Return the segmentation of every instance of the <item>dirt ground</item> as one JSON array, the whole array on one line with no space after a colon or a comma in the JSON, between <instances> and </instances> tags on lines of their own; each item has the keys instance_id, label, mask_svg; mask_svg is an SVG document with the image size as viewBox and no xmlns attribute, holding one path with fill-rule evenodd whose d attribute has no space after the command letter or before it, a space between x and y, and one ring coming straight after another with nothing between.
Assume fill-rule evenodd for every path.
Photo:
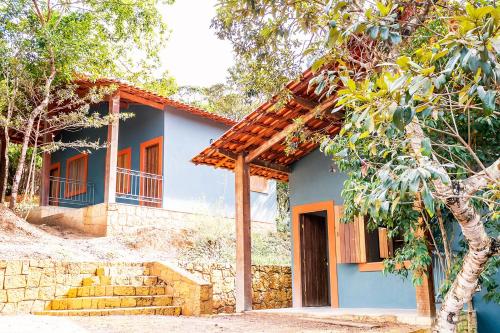
<instances>
[{"instance_id":1,"label":"dirt ground","mask_svg":"<svg viewBox=\"0 0 500 333\"><path fill-rule=\"evenodd\" d=\"M176 257L175 249L171 246L166 236L168 233L162 230L147 229L136 235L115 237L88 237L77 232L44 225L36 226L17 216L11 211L0 205L0 253L1 259L48 259L72 261L143 261L170 260Z\"/></svg>"},{"instance_id":2,"label":"dirt ground","mask_svg":"<svg viewBox=\"0 0 500 333\"><path fill-rule=\"evenodd\" d=\"M0 316L0 332L17 333L43 333L47 332L68 333L130 333L134 332L149 333L163 332L176 333L190 333L251 332L295 333L304 332L310 333L317 332L354 333L365 332L404 333L414 332L415 328L402 325L389 325L385 324L376 328L356 328L336 325L331 323L302 318L267 314L258 314L253 313L240 315L222 315L206 317L132 316L84 317L54 317L23 315L15 316Z\"/></svg>"}]
</instances>

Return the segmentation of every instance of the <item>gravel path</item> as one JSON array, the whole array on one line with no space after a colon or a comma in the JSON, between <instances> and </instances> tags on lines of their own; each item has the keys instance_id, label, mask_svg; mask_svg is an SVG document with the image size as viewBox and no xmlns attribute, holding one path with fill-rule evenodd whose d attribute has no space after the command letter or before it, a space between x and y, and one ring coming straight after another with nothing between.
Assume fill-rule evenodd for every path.
<instances>
[{"instance_id":1,"label":"gravel path","mask_svg":"<svg viewBox=\"0 0 500 333\"><path fill-rule=\"evenodd\" d=\"M334 325L328 322L314 321L294 317L264 314L244 314L242 315L224 315L205 317L134 316L82 317L55 317L24 315L12 316L0 316L0 331L12 333L112 333L130 333L134 332L147 333L163 332L176 333L189 333L252 332L295 333L302 332L312 333L314 332L351 333L367 332L363 329ZM378 328L370 329L369 332L402 333L408 333L413 331L412 327L401 325L388 325Z\"/></svg>"}]
</instances>

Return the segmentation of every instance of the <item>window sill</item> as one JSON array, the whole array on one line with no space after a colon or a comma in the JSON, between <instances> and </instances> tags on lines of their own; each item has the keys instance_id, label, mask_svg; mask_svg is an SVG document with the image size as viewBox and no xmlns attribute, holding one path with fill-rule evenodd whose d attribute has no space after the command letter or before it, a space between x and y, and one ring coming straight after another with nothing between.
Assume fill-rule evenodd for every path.
<instances>
[{"instance_id":1,"label":"window sill","mask_svg":"<svg viewBox=\"0 0 500 333\"><path fill-rule=\"evenodd\" d=\"M364 263L358 264L358 268L360 272L368 272L383 271L384 267L384 263L382 262L373 262L369 263ZM409 268L411 264L411 262L409 261L405 261L404 264L405 268ZM396 269L400 269L400 267L396 267Z\"/></svg>"}]
</instances>

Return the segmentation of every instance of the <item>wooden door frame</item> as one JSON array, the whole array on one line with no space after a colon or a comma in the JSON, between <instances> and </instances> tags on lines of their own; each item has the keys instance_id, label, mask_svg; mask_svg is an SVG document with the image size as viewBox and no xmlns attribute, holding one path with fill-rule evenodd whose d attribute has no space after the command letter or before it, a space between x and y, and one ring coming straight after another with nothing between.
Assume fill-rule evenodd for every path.
<instances>
[{"instance_id":1,"label":"wooden door frame","mask_svg":"<svg viewBox=\"0 0 500 333\"><path fill-rule=\"evenodd\" d=\"M162 177L162 183L160 188L160 192L161 202L156 206L150 206L159 208L163 207L163 188L165 180L163 176L163 136L160 136L141 143L140 146L140 172L145 172L146 167L145 152L147 148L155 145L159 145L159 153L158 157L159 159L158 163L159 173ZM142 195L142 181L140 183L139 193ZM138 205L145 205L144 201L140 200Z\"/></svg>"},{"instance_id":2,"label":"wooden door frame","mask_svg":"<svg viewBox=\"0 0 500 333\"><path fill-rule=\"evenodd\" d=\"M330 303L332 308L339 308L338 293L337 268L336 252L335 223L334 201L326 201L324 202L318 202L296 206L292 207L292 227L293 249L293 307L302 307L302 291L301 252L300 227L300 215L315 212L326 211L327 215L326 220L327 225L328 255L330 298Z\"/></svg>"}]
</instances>

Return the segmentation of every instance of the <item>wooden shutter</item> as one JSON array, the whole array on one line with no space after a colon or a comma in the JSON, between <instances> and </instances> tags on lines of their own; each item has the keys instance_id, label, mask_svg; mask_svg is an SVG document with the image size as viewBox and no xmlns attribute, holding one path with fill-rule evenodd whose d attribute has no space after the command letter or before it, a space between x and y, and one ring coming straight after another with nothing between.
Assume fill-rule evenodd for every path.
<instances>
[{"instance_id":1,"label":"wooden shutter","mask_svg":"<svg viewBox=\"0 0 500 333\"><path fill-rule=\"evenodd\" d=\"M343 214L343 206L334 206L335 214L336 243L337 263L362 263L366 262L365 226L363 217L358 217L349 223L343 223L340 221Z\"/></svg>"},{"instance_id":2,"label":"wooden shutter","mask_svg":"<svg viewBox=\"0 0 500 333\"><path fill-rule=\"evenodd\" d=\"M384 258L383 259L391 257L393 254L393 241L388 238L387 229L387 228L380 227L378 228L379 248L379 254L380 258Z\"/></svg>"}]
</instances>

